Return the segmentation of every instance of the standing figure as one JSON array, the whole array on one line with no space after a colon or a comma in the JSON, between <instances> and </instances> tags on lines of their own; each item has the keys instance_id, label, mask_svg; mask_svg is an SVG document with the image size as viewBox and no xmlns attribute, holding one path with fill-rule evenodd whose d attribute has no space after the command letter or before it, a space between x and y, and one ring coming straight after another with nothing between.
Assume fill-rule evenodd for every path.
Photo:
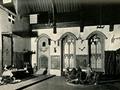
<instances>
[{"instance_id":1,"label":"standing figure","mask_svg":"<svg viewBox=\"0 0 120 90\"><path fill-rule=\"evenodd\" d=\"M77 73L76 76L78 80L78 83L82 82L81 81L81 77L82 71L80 67L80 65L77 69Z\"/></svg>"},{"instance_id":2,"label":"standing figure","mask_svg":"<svg viewBox=\"0 0 120 90\"><path fill-rule=\"evenodd\" d=\"M89 84L91 78L92 72L92 70L89 64L88 63L86 70L86 75L87 73L86 78L86 82L87 80Z\"/></svg>"},{"instance_id":3,"label":"standing figure","mask_svg":"<svg viewBox=\"0 0 120 90\"><path fill-rule=\"evenodd\" d=\"M35 62L34 64L34 67L33 68L35 74L37 70L37 66Z\"/></svg>"}]
</instances>

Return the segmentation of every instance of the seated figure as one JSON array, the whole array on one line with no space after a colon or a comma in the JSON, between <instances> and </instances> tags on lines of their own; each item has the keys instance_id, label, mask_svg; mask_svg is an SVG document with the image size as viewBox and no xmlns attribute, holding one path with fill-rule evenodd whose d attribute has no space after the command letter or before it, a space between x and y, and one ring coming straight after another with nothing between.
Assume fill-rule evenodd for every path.
<instances>
[{"instance_id":1,"label":"seated figure","mask_svg":"<svg viewBox=\"0 0 120 90\"><path fill-rule=\"evenodd\" d=\"M96 83L99 76L98 73L92 70L89 64L88 65L86 71L86 81L88 84L92 84Z\"/></svg>"},{"instance_id":2,"label":"seated figure","mask_svg":"<svg viewBox=\"0 0 120 90\"><path fill-rule=\"evenodd\" d=\"M67 72L67 80L68 82L72 82L76 81L77 77L76 76L77 72L75 68L74 67L71 71L70 70L68 74Z\"/></svg>"},{"instance_id":3,"label":"seated figure","mask_svg":"<svg viewBox=\"0 0 120 90\"><path fill-rule=\"evenodd\" d=\"M86 84L84 85L96 84L98 76L98 74L94 71L92 71L91 67L88 65L85 71L82 71L80 67L81 66L77 67L77 71L76 68L73 68L70 72L69 66L67 69L66 67L65 76L67 80L66 81L70 83L77 84Z\"/></svg>"},{"instance_id":4,"label":"seated figure","mask_svg":"<svg viewBox=\"0 0 120 90\"><path fill-rule=\"evenodd\" d=\"M76 76L77 72L75 68L73 68L70 74L70 79L76 79Z\"/></svg>"},{"instance_id":5,"label":"seated figure","mask_svg":"<svg viewBox=\"0 0 120 90\"><path fill-rule=\"evenodd\" d=\"M21 82L21 80L20 79L16 79L13 73L13 72L17 70L15 67L10 65L11 66L6 67L3 72L2 75L2 77L0 79L0 84L14 83Z\"/></svg>"},{"instance_id":6,"label":"seated figure","mask_svg":"<svg viewBox=\"0 0 120 90\"><path fill-rule=\"evenodd\" d=\"M65 77L67 80L68 82L70 74L70 70L68 66L65 71Z\"/></svg>"},{"instance_id":7,"label":"seated figure","mask_svg":"<svg viewBox=\"0 0 120 90\"><path fill-rule=\"evenodd\" d=\"M92 70L89 64L88 63L86 70L86 81L90 82L91 77L92 73Z\"/></svg>"},{"instance_id":8,"label":"seated figure","mask_svg":"<svg viewBox=\"0 0 120 90\"><path fill-rule=\"evenodd\" d=\"M2 84L7 83L9 83L15 80L14 76L13 78L12 70L8 68L9 69L4 70L4 72L2 74L2 78L1 82Z\"/></svg>"}]
</instances>

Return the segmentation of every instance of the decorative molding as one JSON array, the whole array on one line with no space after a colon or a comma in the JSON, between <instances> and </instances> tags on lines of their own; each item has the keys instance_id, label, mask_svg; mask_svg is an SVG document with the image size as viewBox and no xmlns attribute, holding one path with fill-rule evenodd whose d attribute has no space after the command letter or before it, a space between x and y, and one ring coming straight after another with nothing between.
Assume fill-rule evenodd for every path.
<instances>
[{"instance_id":1,"label":"decorative molding","mask_svg":"<svg viewBox=\"0 0 120 90\"><path fill-rule=\"evenodd\" d=\"M49 35L42 33L42 34L37 37L36 36L35 42L37 42L41 39L39 38L45 37L49 39L51 39Z\"/></svg>"},{"instance_id":2,"label":"decorative molding","mask_svg":"<svg viewBox=\"0 0 120 90\"><path fill-rule=\"evenodd\" d=\"M43 47L39 49L41 50L39 51L46 52L48 48L47 47Z\"/></svg>"},{"instance_id":3,"label":"decorative molding","mask_svg":"<svg viewBox=\"0 0 120 90\"><path fill-rule=\"evenodd\" d=\"M92 36L96 34L100 36L105 39L109 39L107 37L103 32L99 31L92 31L94 32L90 33L86 39L87 40L91 38Z\"/></svg>"},{"instance_id":4,"label":"decorative molding","mask_svg":"<svg viewBox=\"0 0 120 90\"><path fill-rule=\"evenodd\" d=\"M78 39L75 34L74 34L70 32L67 32L63 34L62 35L58 40L61 40L67 36L71 36L75 39L77 40Z\"/></svg>"},{"instance_id":5,"label":"decorative molding","mask_svg":"<svg viewBox=\"0 0 120 90\"><path fill-rule=\"evenodd\" d=\"M111 43L114 43L116 39L117 40L120 40L120 37L115 37L115 35L113 35L113 37L111 39Z\"/></svg>"}]
</instances>

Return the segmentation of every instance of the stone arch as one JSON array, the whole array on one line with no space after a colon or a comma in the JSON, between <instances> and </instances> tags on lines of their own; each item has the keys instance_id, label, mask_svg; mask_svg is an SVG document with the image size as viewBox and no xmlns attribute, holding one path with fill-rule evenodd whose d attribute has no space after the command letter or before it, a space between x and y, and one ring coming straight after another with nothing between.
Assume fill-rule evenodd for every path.
<instances>
[{"instance_id":1,"label":"stone arch","mask_svg":"<svg viewBox=\"0 0 120 90\"><path fill-rule=\"evenodd\" d=\"M44 37L50 39L48 40L52 40L49 38L51 37L46 34L43 34L39 35L39 36L37 40L37 49L39 45L39 40Z\"/></svg>"},{"instance_id":2,"label":"stone arch","mask_svg":"<svg viewBox=\"0 0 120 90\"><path fill-rule=\"evenodd\" d=\"M66 33L62 35L59 39L60 40L61 40L67 36L69 36L69 35L73 37L73 38L77 40L77 38L74 34L70 32L66 32Z\"/></svg>"},{"instance_id":3,"label":"stone arch","mask_svg":"<svg viewBox=\"0 0 120 90\"><path fill-rule=\"evenodd\" d=\"M90 33L86 39L88 40L89 39L94 35L96 34L99 35L99 36L105 38L103 39L107 39L106 35L103 33L99 31L95 31L91 33Z\"/></svg>"},{"instance_id":4,"label":"stone arch","mask_svg":"<svg viewBox=\"0 0 120 90\"><path fill-rule=\"evenodd\" d=\"M43 37L45 37L49 39L50 39L50 36L46 34L42 34L38 36L37 42L38 44L39 39Z\"/></svg>"}]
</instances>

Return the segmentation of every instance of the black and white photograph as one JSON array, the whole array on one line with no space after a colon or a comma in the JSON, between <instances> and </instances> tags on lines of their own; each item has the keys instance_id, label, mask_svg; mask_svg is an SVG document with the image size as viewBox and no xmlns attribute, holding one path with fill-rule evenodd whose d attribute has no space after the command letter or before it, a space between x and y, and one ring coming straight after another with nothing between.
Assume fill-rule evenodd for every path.
<instances>
[{"instance_id":1,"label":"black and white photograph","mask_svg":"<svg viewBox=\"0 0 120 90\"><path fill-rule=\"evenodd\" d=\"M120 90L120 0L0 0L0 90Z\"/></svg>"}]
</instances>

